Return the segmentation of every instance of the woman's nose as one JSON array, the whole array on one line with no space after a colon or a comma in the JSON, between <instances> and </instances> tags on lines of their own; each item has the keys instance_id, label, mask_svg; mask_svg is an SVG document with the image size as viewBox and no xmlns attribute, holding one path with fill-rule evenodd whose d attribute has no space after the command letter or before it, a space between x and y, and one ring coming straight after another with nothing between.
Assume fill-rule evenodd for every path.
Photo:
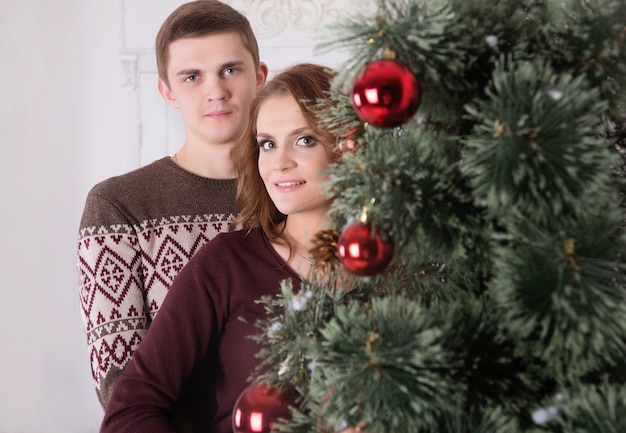
<instances>
[{"instance_id":1,"label":"woman's nose","mask_svg":"<svg viewBox=\"0 0 626 433\"><path fill-rule=\"evenodd\" d=\"M280 146L280 144L276 150L274 165L274 169L280 171L292 168L296 166L294 159L292 158L292 154L291 149L287 146Z\"/></svg>"}]
</instances>

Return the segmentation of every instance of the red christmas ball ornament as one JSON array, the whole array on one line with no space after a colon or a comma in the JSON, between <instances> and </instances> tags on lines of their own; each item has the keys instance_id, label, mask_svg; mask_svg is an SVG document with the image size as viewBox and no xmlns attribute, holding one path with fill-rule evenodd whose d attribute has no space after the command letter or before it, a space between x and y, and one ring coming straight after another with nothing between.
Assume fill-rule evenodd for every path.
<instances>
[{"instance_id":1,"label":"red christmas ball ornament","mask_svg":"<svg viewBox=\"0 0 626 433\"><path fill-rule=\"evenodd\" d=\"M233 432L238 433L269 433L273 431L272 426L275 421L279 418L284 419L289 419L290 415L289 406L295 402L296 395L294 390L289 388L283 391L279 391L275 386L258 383L253 383L242 392L236 401L232 416L233 424Z\"/></svg>"},{"instance_id":2,"label":"red christmas ball ornament","mask_svg":"<svg viewBox=\"0 0 626 433\"><path fill-rule=\"evenodd\" d=\"M417 111L420 101L420 83L410 69L402 63L392 59L381 59L371 62L354 81L351 94L352 104L360 119L378 127L393 127L401 125L410 119Z\"/></svg>"},{"instance_id":3,"label":"red christmas ball ornament","mask_svg":"<svg viewBox=\"0 0 626 433\"><path fill-rule=\"evenodd\" d=\"M345 130L338 134L336 138L337 147L341 154L348 152L354 151L357 147L356 137L363 129L359 127L353 127Z\"/></svg>"},{"instance_id":4,"label":"red christmas ball ornament","mask_svg":"<svg viewBox=\"0 0 626 433\"><path fill-rule=\"evenodd\" d=\"M347 270L355 274L365 276L371 276L382 272L392 259L393 255L393 247L391 242L384 239L378 231L373 231L371 227L368 223L358 222L347 227L340 236L338 242L337 250L341 261Z\"/></svg>"}]
</instances>

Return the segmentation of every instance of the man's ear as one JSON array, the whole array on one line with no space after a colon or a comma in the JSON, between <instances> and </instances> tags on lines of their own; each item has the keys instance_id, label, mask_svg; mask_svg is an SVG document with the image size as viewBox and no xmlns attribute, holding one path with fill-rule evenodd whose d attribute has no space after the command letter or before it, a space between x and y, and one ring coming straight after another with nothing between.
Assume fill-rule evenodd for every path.
<instances>
[{"instance_id":1,"label":"man's ear","mask_svg":"<svg viewBox=\"0 0 626 433\"><path fill-rule=\"evenodd\" d=\"M268 74L268 69L267 65L263 62L259 62L259 66L257 71L256 88L258 92L264 85L266 81Z\"/></svg>"},{"instance_id":2,"label":"man's ear","mask_svg":"<svg viewBox=\"0 0 626 433\"><path fill-rule=\"evenodd\" d=\"M177 102L175 96L169 87L163 79L159 78L157 83L158 91L169 105L173 108L178 108Z\"/></svg>"}]
</instances>

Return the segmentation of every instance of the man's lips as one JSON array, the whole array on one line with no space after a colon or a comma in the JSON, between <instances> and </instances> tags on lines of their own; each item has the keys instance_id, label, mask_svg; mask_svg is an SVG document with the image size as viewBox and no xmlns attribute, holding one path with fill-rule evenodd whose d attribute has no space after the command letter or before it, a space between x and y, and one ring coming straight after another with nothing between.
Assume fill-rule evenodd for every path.
<instances>
[{"instance_id":1,"label":"man's lips","mask_svg":"<svg viewBox=\"0 0 626 433\"><path fill-rule=\"evenodd\" d=\"M225 117L233 113L229 110L217 110L215 111L206 112L205 117L209 117L218 118Z\"/></svg>"}]
</instances>

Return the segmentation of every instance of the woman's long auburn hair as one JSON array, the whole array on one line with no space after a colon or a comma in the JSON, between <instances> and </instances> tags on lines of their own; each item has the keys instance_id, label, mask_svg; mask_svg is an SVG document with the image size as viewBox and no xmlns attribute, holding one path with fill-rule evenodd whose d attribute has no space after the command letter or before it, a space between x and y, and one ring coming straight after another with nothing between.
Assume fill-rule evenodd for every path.
<instances>
[{"instance_id":1,"label":"woman's long auburn hair","mask_svg":"<svg viewBox=\"0 0 626 433\"><path fill-rule=\"evenodd\" d=\"M257 133L256 122L260 107L267 98L278 96L291 95L298 103L302 113L310 127L316 131L319 141L325 148L332 161L337 161L339 157L336 147L336 138L327 130L318 128L320 121L318 113L321 107L330 105L330 94L331 84L335 75L330 68L319 65L307 63L301 63L290 67L273 77L258 94L251 105L250 121L242 137L242 141L233 152L233 159L238 178L236 203L239 213L233 222L232 227L240 225L245 230L260 226L271 240L280 239L292 248L284 233L284 222L287 217L278 210L271 199L260 176L258 168L259 148L257 144ZM322 103L328 101L328 105Z\"/></svg>"}]
</instances>

